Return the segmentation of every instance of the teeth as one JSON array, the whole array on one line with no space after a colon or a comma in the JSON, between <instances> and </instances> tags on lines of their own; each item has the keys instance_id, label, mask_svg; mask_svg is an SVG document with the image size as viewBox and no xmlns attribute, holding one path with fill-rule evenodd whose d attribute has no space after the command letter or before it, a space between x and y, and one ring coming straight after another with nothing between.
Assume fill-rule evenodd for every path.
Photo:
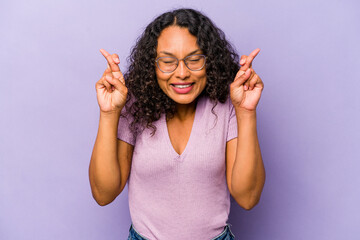
<instances>
[{"instance_id":1,"label":"teeth","mask_svg":"<svg viewBox=\"0 0 360 240\"><path fill-rule=\"evenodd\" d=\"M191 84L186 84L188 85L173 85L177 88L186 88L191 86Z\"/></svg>"}]
</instances>

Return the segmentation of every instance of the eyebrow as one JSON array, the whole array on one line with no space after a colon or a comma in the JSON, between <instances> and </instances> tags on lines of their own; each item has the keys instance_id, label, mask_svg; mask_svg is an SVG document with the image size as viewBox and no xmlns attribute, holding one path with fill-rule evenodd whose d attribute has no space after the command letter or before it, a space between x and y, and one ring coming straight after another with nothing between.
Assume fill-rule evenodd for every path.
<instances>
[{"instance_id":1,"label":"eyebrow","mask_svg":"<svg viewBox=\"0 0 360 240\"><path fill-rule=\"evenodd\" d=\"M175 55L169 52L163 51L161 51L159 52L167 55L170 55L175 57ZM187 56L194 54L199 51L200 51L202 50L198 49L194 51L193 51L186 55Z\"/></svg>"}]
</instances>

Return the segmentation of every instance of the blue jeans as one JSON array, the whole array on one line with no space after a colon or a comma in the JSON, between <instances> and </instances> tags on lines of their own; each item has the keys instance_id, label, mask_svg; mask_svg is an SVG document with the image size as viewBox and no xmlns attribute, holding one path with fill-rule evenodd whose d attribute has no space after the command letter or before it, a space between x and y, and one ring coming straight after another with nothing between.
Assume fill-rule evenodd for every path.
<instances>
[{"instance_id":1,"label":"blue jeans","mask_svg":"<svg viewBox=\"0 0 360 240\"><path fill-rule=\"evenodd\" d=\"M227 224L224 228L223 232L219 235L212 239L210 240L235 240L235 236L233 234L230 229L230 226ZM129 235L127 240L148 240L148 239L142 236L133 228L132 223L129 230Z\"/></svg>"}]
</instances>

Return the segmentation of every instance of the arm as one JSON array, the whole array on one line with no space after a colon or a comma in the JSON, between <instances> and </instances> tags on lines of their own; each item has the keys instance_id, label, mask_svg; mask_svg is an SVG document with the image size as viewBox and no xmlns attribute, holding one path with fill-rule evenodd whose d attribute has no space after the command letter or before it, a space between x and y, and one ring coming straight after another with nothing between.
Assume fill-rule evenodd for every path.
<instances>
[{"instance_id":1,"label":"arm","mask_svg":"<svg viewBox=\"0 0 360 240\"><path fill-rule=\"evenodd\" d=\"M122 191L127 181L129 175L133 150L133 146L127 143L117 139L117 130L121 111L126 102L127 94L127 88L122 74L118 66L120 61L116 54L111 55L104 50L100 50L108 62L108 67L105 71L102 77L96 84L97 99L100 109L100 116L99 127L90 162L89 169L89 178L93 196L99 205L106 205L113 201Z\"/></svg>"},{"instance_id":2,"label":"arm","mask_svg":"<svg viewBox=\"0 0 360 240\"><path fill-rule=\"evenodd\" d=\"M254 207L259 201L265 180L265 172L258 140L256 126L256 108L259 101L264 86L259 76L255 73L251 67L252 62L260 50L256 49L248 57L243 56L240 63L243 64L230 87L230 96L235 110L237 125L238 137L227 142L226 156L227 172L227 182L230 193L240 206L248 210Z\"/></svg>"},{"instance_id":3,"label":"arm","mask_svg":"<svg viewBox=\"0 0 360 240\"><path fill-rule=\"evenodd\" d=\"M240 111L235 110L236 114L238 129L238 137L227 142L226 154L227 170L227 181L230 193L239 205L245 209L249 210L255 206L260 199L265 180L265 172L260 150L256 128L256 113L243 113Z\"/></svg>"},{"instance_id":4,"label":"arm","mask_svg":"<svg viewBox=\"0 0 360 240\"><path fill-rule=\"evenodd\" d=\"M100 114L100 119L98 133L94 146L89 167L89 178L93 197L99 205L103 206L112 202L122 191L126 185L130 170L133 150L133 146L123 141L117 139L117 129L119 117L120 114L114 114L110 115L104 114Z\"/></svg>"}]
</instances>

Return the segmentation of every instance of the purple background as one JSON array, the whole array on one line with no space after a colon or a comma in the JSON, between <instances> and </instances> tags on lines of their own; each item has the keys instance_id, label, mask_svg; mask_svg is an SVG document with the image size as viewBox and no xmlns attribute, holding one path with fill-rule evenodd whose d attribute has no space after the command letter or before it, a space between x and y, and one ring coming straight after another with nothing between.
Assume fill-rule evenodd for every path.
<instances>
[{"instance_id":1,"label":"purple background","mask_svg":"<svg viewBox=\"0 0 360 240\"><path fill-rule=\"evenodd\" d=\"M130 223L126 189L113 203L105 207L98 206L92 198L88 178L88 165L97 131L99 112L96 99L95 84L106 66L106 62L99 52L100 48L120 54L121 69L126 70L126 59L135 40L153 18L164 11L178 7L193 7L204 12L223 30L240 54L247 54L258 47L262 50L254 62L254 68L266 84L258 109L258 130L267 176L264 191L259 205L249 212L243 211L233 199L229 223L238 239L357 239L360 233L360 187L360 144L360 99L358 94L360 75L359 47L360 39L360 4L356 1L315 0L281 1L181 1L159 0L138 2L134 1L56 1L25 0L21 1L0 1L0 112L0 239L126 239Z\"/></svg>"}]
</instances>

